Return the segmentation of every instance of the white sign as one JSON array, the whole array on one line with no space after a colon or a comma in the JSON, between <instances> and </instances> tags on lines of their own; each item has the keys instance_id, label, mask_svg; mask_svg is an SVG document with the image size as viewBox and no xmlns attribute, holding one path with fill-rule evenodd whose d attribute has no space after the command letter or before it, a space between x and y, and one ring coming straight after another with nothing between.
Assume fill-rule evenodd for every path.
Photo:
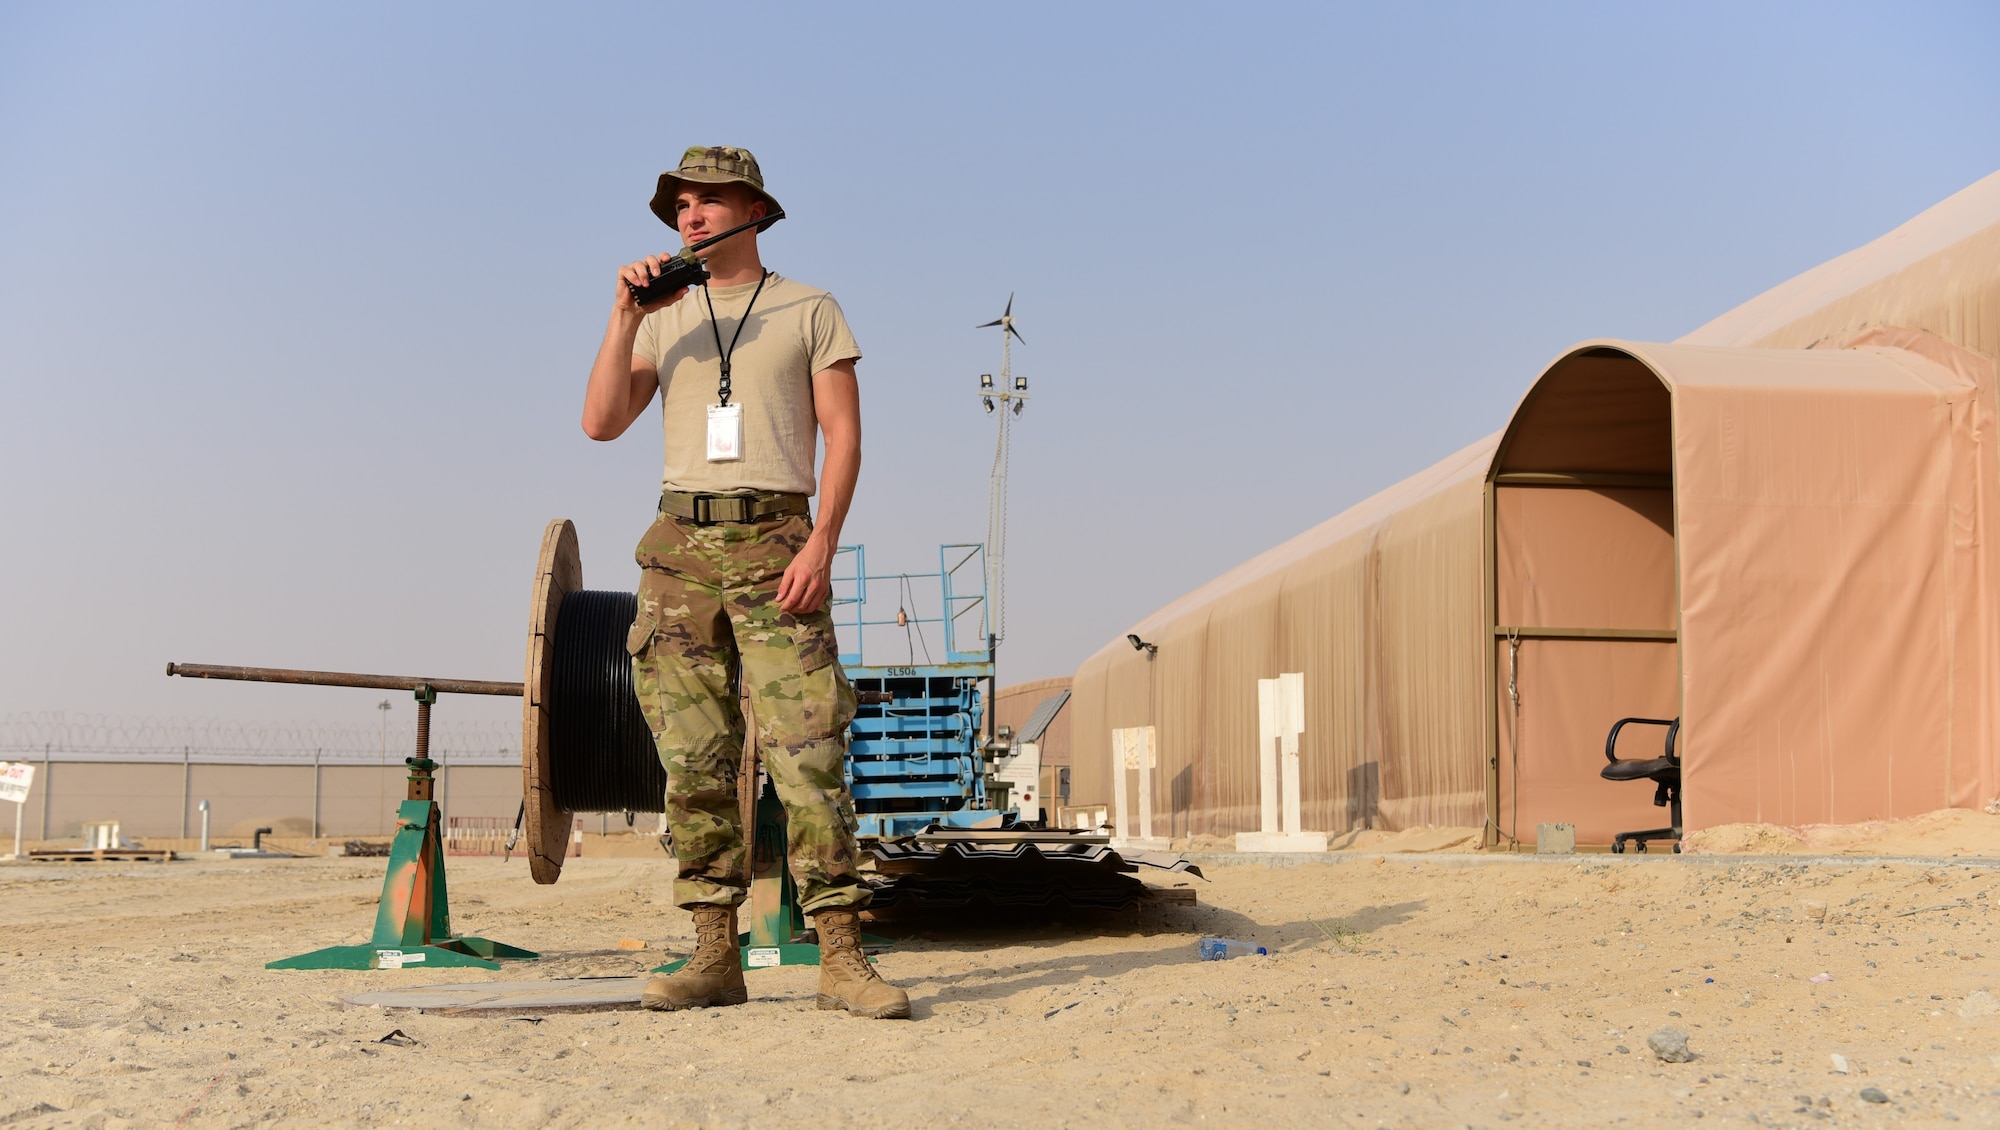
<instances>
[{"instance_id":1,"label":"white sign","mask_svg":"<svg viewBox=\"0 0 2000 1130\"><path fill-rule=\"evenodd\" d=\"M1114 749L1121 765L1125 770L1152 769L1158 767L1152 726L1116 729L1112 731Z\"/></svg>"},{"instance_id":2,"label":"white sign","mask_svg":"<svg viewBox=\"0 0 2000 1130\"><path fill-rule=\"evenodd\" d=\"M407 965L424 963L428 955L423 952L412 952L380 948L377 952L377 964L380 969L399 969Z\"/></svg>"},{"instance_id":3,"label":"white sign","mask_svg":"<svg viewBox=\"0 0 2000 1130\"><path fill-rule=\"evenodd\" d=\"M18 762L0 762L0 801L9 801L19 804L25 804L28 798L35 770L34 764Z\"/></svg>"},{"instance_id":4,"label":"white sign","mask_svg":"<svg viewBox=\"0 0 2000 1130\"><path fill-rule=\"evenodd\" d=\"M776 967L780 965L782 956L780 948L774 947L750 947L748 951L747 964L752 968L763 968Z\"/></svg>"},{"instance_id":5,"label":"white sign","mask_svg":"<svg viewBox=\"0 0 2000 1130\"><path fill-rule=\"evenodd\" d=\"M1147 850L1163 849L1165 845L1153 843L1153 822L1152 771L1158 767L1154 726L1116 728L1111 731L1113 759L1113 784L1116 836L1114 846L1132 846ZM1129 798L1127 773L1135 770L1138 776L1137 823L1129 822Z\"/></svg>"}]
</instances>

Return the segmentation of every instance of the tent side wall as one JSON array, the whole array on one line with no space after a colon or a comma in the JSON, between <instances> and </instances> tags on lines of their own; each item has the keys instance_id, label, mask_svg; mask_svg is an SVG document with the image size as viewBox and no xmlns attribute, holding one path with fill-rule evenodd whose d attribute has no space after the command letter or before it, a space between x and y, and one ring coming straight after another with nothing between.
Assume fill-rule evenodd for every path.
<instances>
[{"instance_id":1,"label":"tent side wall","mask_svg":"<svg viewBox=\"0 0 2000 1130\"><path fill-rule=\"evenodd\" d=\"M1995 793L1996 640L1990 536L1997 521L1990 399L1974 382L1915 353L1883 349L1788 350L1637 346L1674 385L1688 820L1690 829L1735 822L1842 823L1904 816L1979 803Z\"/></svg>"},{"instance_id":2,"label":"tent side wall","mask_svg":"<svg viewBox=\"0 0 2000 1130\"><path fill-rule=\"evenodd\" d=\"M1481 574L1484 469L1493 443L1489 438L1273 552L1278 568L1247 571L1245 580L1196 602L1180 601L1136 629L1159 649L1151 658L1119 639L1085 661L1074 680L1072 803L1113 803L1111 730L1154 725L1158 763L1150 773L1155 836L1225 835L1261 827L1258 682L1291 671L1305 674L1306 728L1300 739L1302 811L1306 828L1325 831L1481 822L1486 803L1479 689L1485 679ZM1138 773L1127 771L1130 821L1136 825Z\"/></svg>"}]
</instances>

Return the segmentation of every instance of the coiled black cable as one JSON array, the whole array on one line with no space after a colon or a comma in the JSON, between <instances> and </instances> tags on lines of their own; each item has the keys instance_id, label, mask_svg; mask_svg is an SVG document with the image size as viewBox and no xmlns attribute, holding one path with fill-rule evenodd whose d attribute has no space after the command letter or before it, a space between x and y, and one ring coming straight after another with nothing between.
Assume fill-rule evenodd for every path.
<instances>
[{"instance_id":1,"label":"coiled black cable","mask_svg":"<svg viewBox=\"0 0 2000 1130\"><path fill-rule=\"evenodd\" d=\"M637 599L633 593L583 590L565 596L557 620L552 667L550 775L556 807L567 812L662 812L667 777L638 701L626 639L637 613Z\"/></svg>"}]
</instances>

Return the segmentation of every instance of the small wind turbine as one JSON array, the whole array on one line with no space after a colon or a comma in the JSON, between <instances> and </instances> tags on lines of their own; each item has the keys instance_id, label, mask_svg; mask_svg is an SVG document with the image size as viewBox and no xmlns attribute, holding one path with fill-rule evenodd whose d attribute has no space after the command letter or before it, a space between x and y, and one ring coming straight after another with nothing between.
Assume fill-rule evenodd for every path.
<instances>
[{"instance_id":1,"label":"small wind turbine","mask_svg":"<svg viewBox=\"0 0 2000 1130\"><path fill-rule=\"evenodd\" d=\"M1003 355L1001 374L1002 402L1008 398L1006 394L1010 389L1011 371L1011 343L1008 337L1025 342L1015 325L1011 310L1014 295L1011 291L1006 306L1001 317L990 322L981 324L973 328L1002 327ZM990 376L982 376L982 388L991 388ZM990 398L984 403L988 412L994 411L995 406ZM1018 416L1020 406L1016 405L1013 410ZM1025 380L1019 387L1025 389Z\"/></svg>"},{"instance_id":2,"label":"small wind turbine","mask_svg":"<svg viewBox=\"0 0 2000 1130\"><path fill-rule=\"evenodd\" d=\"M989 650L1004 637L1004 565L1007 531L1006 514L1011 422L1023 409L1028 398L1026 378L1011 374L1011 340L1025 341L1015 325L1011 309L1014 296L1011 292L1001 317L973 328L1002 328L1003 355L998 388L991 373L980 375L979 395L987 414L999 413L996 449L989 482L989 526L987 540L988 599L991 604L989 622Z\"/></svg>"}]
</instances>

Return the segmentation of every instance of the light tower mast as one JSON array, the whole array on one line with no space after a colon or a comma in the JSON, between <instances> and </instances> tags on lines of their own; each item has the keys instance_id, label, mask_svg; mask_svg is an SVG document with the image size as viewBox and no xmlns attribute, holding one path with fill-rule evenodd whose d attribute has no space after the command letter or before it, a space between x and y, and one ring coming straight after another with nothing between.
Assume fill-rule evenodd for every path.
<instances>
[{"instance_id":1,"label":"light tower mast","mask_svg":"<svg viewBox=\"0 0 2000 1130\"><path fill-rule=\"evenodd\" d=\"M1026 378L1011 374L1011 340L1025 341L1017 331L1011 309L1014 296L1011 292L1002 317L974 328L1001 327L1003 352L998 386L992 374L981 374L979 393L985 412L998 415L996 448L989 481L989 521L987 537L987 557L990 643L1005 639L1004 567L1007 535L1006 506L1012 417L1019 416L1028 398Z\"/></svg>"},{"instance_id":2,"label":"light tower mast","mask_svg":"<svg viewBox=\"0 0 2000 1130\"><path fill-rule=\"evenodd\" d=\"M1002 332L1002 363L997 388L993 374L980 374L979 395L985 412L998 415L996 449L989 480L989 509L986 547L989 663L995 672L989 679L986 710L989 748L997 739L997 643L1005 637L1005 610L1004 569L1007 533L1007 486L1012 419L1020 414L1028 398L1026 378L1014 376L1011 371L1011 339L1025 341L1016 328L1011 309L1014 296L1011 292L1002 316L974 328L1000 328Z\"/></svg>"}]
</instances>

